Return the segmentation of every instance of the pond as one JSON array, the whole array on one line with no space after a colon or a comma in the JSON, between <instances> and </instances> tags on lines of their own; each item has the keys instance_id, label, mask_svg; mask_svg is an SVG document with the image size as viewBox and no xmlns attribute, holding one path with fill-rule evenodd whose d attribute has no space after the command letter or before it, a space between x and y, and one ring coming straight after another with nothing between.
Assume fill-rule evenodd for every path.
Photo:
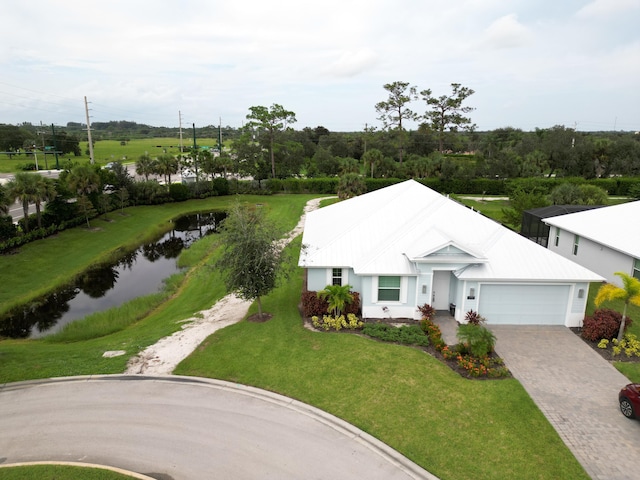
<instances>
[{"instance_id":1,"label":"pond","mask_svg":"<svg viewBox=\"0 0 640 480\"><path fill-rule=\"evenodd\" d=\"M38 301L12 312L0 320L0 336L16 338L39 338L59 331L67 324L90 314L119 306L132 299L160 291L164 280L180 270L177 265L177 258L181 251L203 236L216 232L221 222L226 216L226 212L212 212L183 216L174 221L173 229L156 241L144 244L134 251L124 255L113 264L96 266L84 272L71 284Z\"/></svg>"}]
</instances>

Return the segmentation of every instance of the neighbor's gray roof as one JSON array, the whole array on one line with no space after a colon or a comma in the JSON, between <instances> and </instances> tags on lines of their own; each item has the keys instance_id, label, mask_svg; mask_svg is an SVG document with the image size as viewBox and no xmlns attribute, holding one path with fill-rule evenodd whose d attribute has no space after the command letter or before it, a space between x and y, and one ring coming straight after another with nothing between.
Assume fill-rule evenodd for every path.
<instances>
[{"instance_id":1,"label":"neighbor's gray roof","mask_svg":"<svg viewBox=\"0 0 640 480\"><path fill-rule=\"evenodd\" d=\"M410 258L422 257L448 245L452 245L476 258L478 263L457 273L459 278L468 279L554 282L563 281L603 281L602 277L558 255L504 227L490 219L444 196L413 180L403 182L316 210L307 215L303 236L303 248L298 265L305 267L352 267L357 275L415 275Z\"/></svg>"},{"instance_id":2,"label":"neighbor's gray roof","mask_svg":"<svg viewBox=\"0 0 640 480\"><path fill-rule=\"evenodd\" d=\"M568 231L636 258L640 258L640 201L626 203L544 219L543 221L549 225L558 227L563 230Z\"/></svg>"}]
</instances>

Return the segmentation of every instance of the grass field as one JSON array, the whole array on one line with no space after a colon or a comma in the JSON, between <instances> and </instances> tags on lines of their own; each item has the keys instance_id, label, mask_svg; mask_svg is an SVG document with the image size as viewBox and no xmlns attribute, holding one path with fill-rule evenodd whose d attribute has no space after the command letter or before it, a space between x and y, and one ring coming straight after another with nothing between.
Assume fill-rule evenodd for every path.
<instances>
[{"instance_id":1,"label":"grass field","mask_svg":"<svg viewBox=\"0 0 640 480\"><path fill-rule=\"evenodd\" d=\"M146 153L153 157L166 153L179 154L179 138L162 138L138 139L129 141L123 146L119 140L102 140L95 142L94 151L95 164L104 165L111 161L134 162L142 155ZM21 166L27 163L31 164L35 163L34 158L23 155L15 156L11 159L5 154L0 154L0 173L12 173L20 170ZM71 155L59 156L59 164L61 168L68 159L77 162L84 163L89 161L89 156L87 152L87 142L80 142L82 155L78 157ZM39 169L54 169L56 164L54 155L45 155L41 152L37 153ZM217 139L209 138L197 138L197 145L202 146L212 146L217 144ZM183 139L183 146L187 149L193 146L193 139L186 135Z\"/></svg>"},{"instance_id":2,"label":"grass field","mask_svg":"<svg viewBox=\"0 0 640 480\"><path fill-rule=\"evenodd\" d=\"M133 477L109 470L94 468L63 465L31 465L29 466L7 467L0 468L0 478L3 480L106 480L131 480Z\"/></svg>"}]
</instances>

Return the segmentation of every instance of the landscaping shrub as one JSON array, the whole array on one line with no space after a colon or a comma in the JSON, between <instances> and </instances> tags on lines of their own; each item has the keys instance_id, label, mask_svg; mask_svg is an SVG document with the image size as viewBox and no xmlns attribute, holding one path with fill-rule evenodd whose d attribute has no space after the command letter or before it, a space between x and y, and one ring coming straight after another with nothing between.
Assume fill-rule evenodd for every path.
<instances>
[{"instance_id":1,"label":"landscaping shrub","mask_svg":"<svg viewBox=\"0 0 640 480\"><path fill-rule=\"evenodd\" d=\"M442 338L441 328L431 320L433 319L429 317L423 317L420 323L420 328L427 336L432 345L439 351L446 347L446 344Z\"/></svg>"},{"instance_id":2,"label":"landscaping shrub","mask_svg":"<svg viewBox=\"0 0 640 480\"><path fill-rule=\"evenodd\" d=\"M371 337L388 342L394 342L406 345L429 346L429 339L418 325L405 325L398 327L382 323L369 323L364 325L363 329L363 333Z\"/></svg>"},{"instance_id":3,"label":"landscaping shrub","mask_svg":"<svg viewBox=\"0 0 640 480\"><path fill-rule=\"evenodd\" d=\"M169 194L173 200L177 202L181 201L185 201L190 198L190 193L189 188L185 185L178 183L172 183L169 187Z\"/></svg>"},{"instance_id":4,"label":"landscaping shrub","mask_svg":"<svg viewBox=\"0 0 640 480\"><path fill-rule=\"evenodd\" d=\"M473 310L470 310L466 313L465 318L466 322L469 324L478 326L484 323L486 319L479 314L479 313Z\"/></svg>"},{"instance_id":5,"label":"landscaping shrub","mask_svg":"<svg viewBox=\"0 0 640 480\"><path fill-rule=\"evenodd\" d=\"M493 333L488 329L480 325L468 324L463 324L458 327L457 337L464 351L467 352L476 357L483 357L488 355L493 352L496 339Z\"/></svg>"},{"instance_id":6,"label":"landscaping shrub","mask_svg":"<svg viewBox=\"0 0 640 480\"><path fill-rule=\"evenodd\" d=\"M347 315L346 320L344 315L340 315L339 317L333 317L329 315L324 315L321 320L318 316L312 316L312 324L317 328L321 328L327 331L332 329L338 331L344 328L352 330L362 328L364 323L354 314L351 313Z\"/></svg>"},{"instance_id":7,"label":"landscaping shrub","mask_svg":"<svg viewBox=\"0 0 640 480\"><path fill-rule=\"evenodd\" d=\"M436 309L434 308L430 305L425 303L425 304L419 307L418 308L421 314L423 319L425 319L432 320L433 318L436 314Z\"/></svg>"},{"instance_id":8,"label":"landscaping shrub","mask_svg":"<svg viewBox=\"0 0 640 480\"><path fill-rule=\"evenodd\" d=\"M302 315L306 318L316 316L320 317L328 313L328 301L318 298L317 291L303 291L301 298ZM352 302L345 305L343 313L346 315L350 314L359 315L360 311L360 297L358 292L350 292L353 298Z\"/></svg>"},{"instance_id":9,"label":"landscaping shrub","mask_svg":"<svg viewBox=\"0 0 640 480\"><path fill-rule=\"evenodd\" d=\"M614 310L604 308L595 310L592 316L585 317L581 334L584 339L595 342L604 339L611 340L617 336L620 326L622 315L618 312ZM627 316L625 323L625 332L632 323L632 319Z\"/></svg>"},{"instance_id":10,"label":"landscaping shrub","mask_svg":"<svg viewBox=\"0 0 640 480\"><path fill-rule=\"evenodd\" d=\"M221 177L215 177L212 182L212 190L214 191L214 195L223 196L229 195L230 191L229 181L225 178Z\"/></svg>"}]
</instances>

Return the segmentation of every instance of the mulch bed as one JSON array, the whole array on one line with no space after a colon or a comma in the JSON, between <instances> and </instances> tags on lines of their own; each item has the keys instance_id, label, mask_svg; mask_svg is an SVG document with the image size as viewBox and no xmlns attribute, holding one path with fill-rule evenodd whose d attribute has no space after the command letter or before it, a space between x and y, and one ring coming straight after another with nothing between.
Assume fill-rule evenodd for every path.
<instances>
[{"instance_id":1,"label":"mulch bed","mask_svg":"<svg viewBox=\"0 0 640 480\"><path fill-rule=\"evenodd\" d=\"M607 361L612 362L640 363L640 357L635 356L629 357L623 353L616 356L613 355L611 341L606 349L598 348L598 342L594 342L589 340L584 339L581 335L582 329L581 327L571 327L570 330L574 332L582 340Z\"/></svg>"},{"instance_id":2,"label":"mulch bed","mask_svg":"<svg viewBox=\"0 0 640 480\"><path fill-rule=\"evenodd\" d=\"M262 317L261 315L257 313L247 317L246 321L256 323L263 323L269 320L274 316L270 313L263 312Z\"/></svg>"},{"instance_id":3,"label":"mulch bed","mask_svg":"<svg viewBox=\"0 0 640 480\"><path fill-rule=\"evenodd\" d=\"M426 347L414 345L408 345L395 342L385 342L379 339L365 335L359 330L355 330L343 329L338 331L332 330L327 331L320 329L314 327L310 317L303 317L303 323L306 329L318 332L336 334L347 334L358 335L376 341L387 343L392 343L403 346L420 350L434 357L464 378L475 380L499 380L507 378L512 378L511 372L501 377L473 376L465 369L458 365L457 359L445 359L440 351L439 351L431 344ZM392 319L367 319L364 323L385 323L396 326L405 325L416 325L416 320ZM488 357L501 361L501 358L494 352ZM453 345L448 346L453 348Z\"/></svg>"}]
</instances>

